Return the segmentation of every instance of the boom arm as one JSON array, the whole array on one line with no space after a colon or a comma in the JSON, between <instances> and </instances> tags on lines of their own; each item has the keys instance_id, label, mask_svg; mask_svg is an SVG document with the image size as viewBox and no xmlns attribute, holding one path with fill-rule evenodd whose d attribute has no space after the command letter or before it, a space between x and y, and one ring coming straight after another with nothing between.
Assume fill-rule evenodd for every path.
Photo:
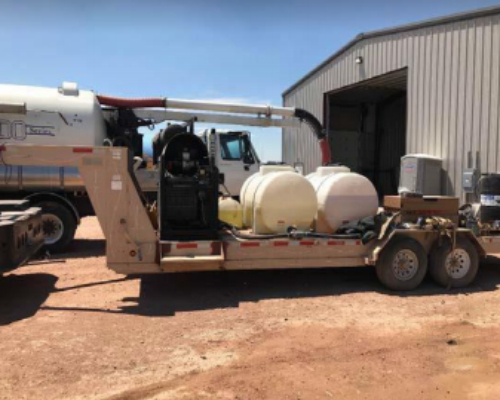
<instances>
[{"instance_id":1,"label":"boom arm","mask_svg":"<svg viewBox=\"0 0 500 400\"><path fill-rule=\"evenodd\" d=\"M127 99L98 95L97 98L100 104L113 107L134 109L135 115L139 118L159 123L169 120L206 122L213 123L251 126L272 127L298 127L303 122L309 125L319 142L322 156L322 164L324 165L331 162L331 155L326 133L317 118L307 111L299 108L283 107L275 107L267 105L254 105L197 101L162 98L138 99ZM179 110L191 110L189 111L177 111Z\"/></svg>"}]
</instances>

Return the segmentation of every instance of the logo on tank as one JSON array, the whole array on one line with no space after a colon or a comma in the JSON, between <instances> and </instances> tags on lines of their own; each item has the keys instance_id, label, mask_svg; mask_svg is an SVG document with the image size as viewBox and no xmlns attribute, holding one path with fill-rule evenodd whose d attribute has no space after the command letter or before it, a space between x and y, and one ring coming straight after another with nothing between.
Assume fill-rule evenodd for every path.
<instances>
[{"instance_id":1,"label":"logo on tank","mask_svg":"<svg viewBox=\"0 0 500 400\"><path fill-rule=\"evenodd\" d=\"M46 136L53 137L56 135L54 126L44 125L32 125L26 124L22 121L12 121L0 119L0 140L6 140L13 139L19 141L23 141L29 136Z\"/></svg>"}]
</instances>

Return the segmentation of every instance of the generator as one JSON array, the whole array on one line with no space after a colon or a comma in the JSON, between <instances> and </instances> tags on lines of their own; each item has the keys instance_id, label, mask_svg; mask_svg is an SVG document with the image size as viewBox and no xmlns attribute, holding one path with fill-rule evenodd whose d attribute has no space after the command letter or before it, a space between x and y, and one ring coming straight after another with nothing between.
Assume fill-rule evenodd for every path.
<instances>
[{"instance_id":1,"label":"generator","mask_svg":"<svg viewBox=\"0 0 500 400\"><path fill-rule=\"evenodd\" d=\"M160 159L160 180L158 196L160 240L214 240L218 238L218 199L219 175L213 161L209 156L206 146L200 138L190 133L179 133L171 138L163 149Z\"/></svg>"}]
</instances>

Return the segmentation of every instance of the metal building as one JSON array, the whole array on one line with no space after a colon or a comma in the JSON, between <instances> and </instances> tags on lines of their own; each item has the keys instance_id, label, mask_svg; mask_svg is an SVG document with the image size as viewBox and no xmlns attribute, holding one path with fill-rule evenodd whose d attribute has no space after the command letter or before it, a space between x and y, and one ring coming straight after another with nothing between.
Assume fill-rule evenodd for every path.
<instances>
[{"instance_id":1,"label":"metal building","mask_svg":"<svg viewBox=\"0 0 500 400\"><path fill-rule=\"evenodd\" d=\"M395 193L399 179L400 157L410 153L423 153L443 158L442 194L455 194L464 198L461 181L464 168L477 167L482 173L500 171L500 124L499 120L500 96L500 7L494 7L363 34L358 36L284 92L283 97L284 106L303 107L315 114L326 126L334 161L340 162L369 177L382 194ZM283 160L288 163L303 162L307 173L312 171L320 164L320 152L316 141L306 129L283 129Z\"/></svg>"}]
</instances>

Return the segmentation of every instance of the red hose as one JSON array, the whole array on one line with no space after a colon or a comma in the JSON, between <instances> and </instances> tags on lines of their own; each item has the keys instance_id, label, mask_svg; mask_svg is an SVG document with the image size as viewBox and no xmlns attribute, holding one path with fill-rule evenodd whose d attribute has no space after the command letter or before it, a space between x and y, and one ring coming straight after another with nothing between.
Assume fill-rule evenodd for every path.
<instances>
[{"instance_id":1,"label":"red hose","mask_svg":"<svg viewBox=\"0 0 500 400\"><path fill-rule=\"evenodd\" d=\"M320 149L321 151L322 161L322 165L326 165L330 163L331 163L331 153L329 144L325 137L324 138L319 140Z\"/></svg>"},{"instance_id":2,"label":"red hose","mask_svg":"<svg viewBox=\"0 0 500 400\"><path fill-rule=\"evenodd\" d=\"M120 108L120 107L127 108L140 108L161 107L165 107L165 99L159 98L147 98L137 99L139 98L131 99L114 97L101 95L96 95L97 99L101 105L103 105Z\"/></svg>"}]
</instances>

